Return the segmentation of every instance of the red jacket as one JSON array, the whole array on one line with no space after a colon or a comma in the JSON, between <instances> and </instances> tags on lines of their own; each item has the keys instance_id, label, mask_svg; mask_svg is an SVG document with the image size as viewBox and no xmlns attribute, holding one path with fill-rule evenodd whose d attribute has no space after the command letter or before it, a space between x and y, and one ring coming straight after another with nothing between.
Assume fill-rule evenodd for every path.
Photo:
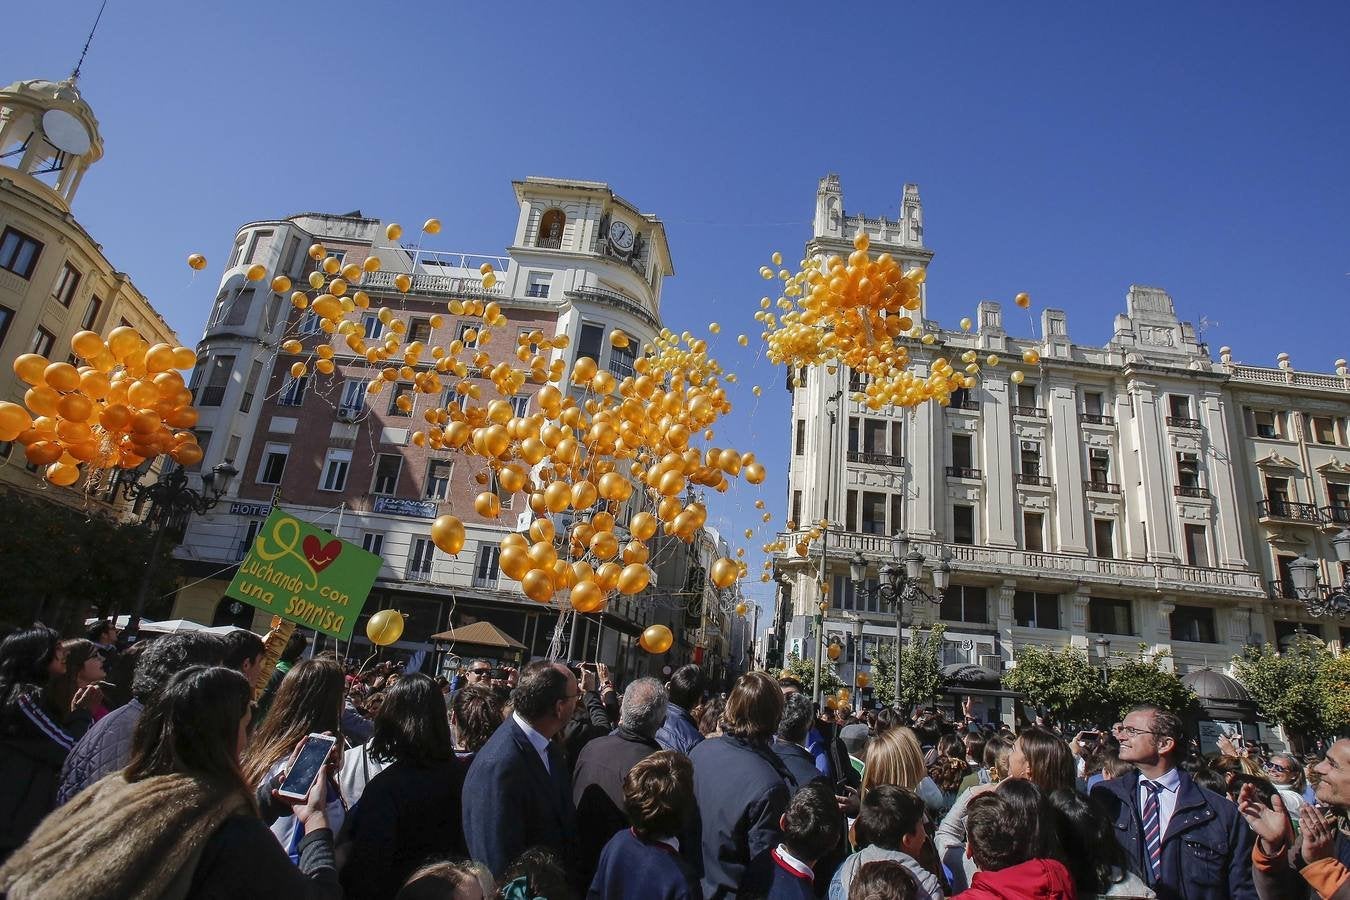
<instances>
[{"instance_id":1,"label":"red jacket","mask_svg":"<svg viewBox=\"0 0 1350 900\"><path fill-rule=\"evenodd\" d=\"M997 871L976 873L969 889L957 895L953 900L1077 900L1076 890L1068 870L1058 861L1050 859L1035 859Z\"/></svg>"}]
</instances>

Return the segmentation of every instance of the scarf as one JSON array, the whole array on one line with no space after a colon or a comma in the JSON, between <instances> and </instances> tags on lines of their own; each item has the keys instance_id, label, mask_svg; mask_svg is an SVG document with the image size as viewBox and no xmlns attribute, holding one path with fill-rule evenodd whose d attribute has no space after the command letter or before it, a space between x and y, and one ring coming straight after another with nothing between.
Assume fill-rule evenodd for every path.
<instances>
[{"instance_id":1,"label":"scarf","mask_svg":"<svg viewBox=\"0 0 1350 900\"><path fill-rule=\"evenodd\" d=\"M142 898L185 897L202 849L228 816L249 811L248 799L236 792L227 792L185 774L154 776L129 784L120 771L104 778L49 815L0 870L0 891L10 900L90 900L109 897Z\"/></svg>"}]
</instances>

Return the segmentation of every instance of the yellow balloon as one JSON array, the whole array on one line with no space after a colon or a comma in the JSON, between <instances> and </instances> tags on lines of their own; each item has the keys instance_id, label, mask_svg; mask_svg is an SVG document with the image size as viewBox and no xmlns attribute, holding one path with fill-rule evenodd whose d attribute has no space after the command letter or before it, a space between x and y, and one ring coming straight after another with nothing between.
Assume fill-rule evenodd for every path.
<instances>
[{"instance_id":1,"label":"yellow balloon","mask_svg":"<svg viewBox=\"0 0 1350 900\"><path fill-rule=\"evenodd\" d=\"M266 267L261 264L254 264L247 269L245 275L247 280L253 282L257 282L261 281L266 277L267 271Z\"/></svg>"},{"instance_id":2,"label":"yellow balloon","mask_svg":"<svg viewBox=\"0 0 1350 900\"><path fill-rule=\"evenodd\" d=\"M841 654L841 649L839 645L831 643L826 650L827 656L833 661L838 659Z\"/></svg>"},{"instance_id":3,"label":"yellow balloon","mask_svg":"<svg viewBox=\"0 0 1350 900\"><path fill-rule=\"evenodd\" d=\"M438 234L441 230L441 223L439 219L434 218L430 218L423 224L423 231L429 234Z\"/></svg>"},{"instance_id":4,"label":"yellow balloon","mask_svg":"<svg viewBox=\"0 0 1350 900\"><path fill-rule=\"evenodd\" d=\"M463 548L465 541L465 530L462 521L453 515L442 515L432 522L431 533L432 539L437 548L450 555L457 555Z\"/></svg>"},{"instance_id":5,"label":"yellow balloon","mask_svg":"<svg viewBox=\"0 0 1350 900\"><path fill-rule=\"evenodd\" d=\"M402 226L396 223L391 223L386 226L385 232L387 240L396 241L401 237L403 232Z\"/></svg>"},{"instance_id":6,"label":"yellow balloon","mask_svg":"<svg viewBox=\"0 0 1350 900\"><path fill-rule=\"evenodd\" d=\"M728 558L720 558L715 560L710 570L709 577L718 588L728 588L734 584L739 576L739 568L734 561Z\"/></svg>"},{"instance_id":7,"label":"yellow balloon","mask_svg":"<svg viewBox=\"0 0 1350 900\"><path fill-rule=\"evenodd\" d=\"M532 569L527 571L521 580L522 591L533 601L541 603L547 603L551 600L555 590L552 576L550 572L543 569Z\"/></svg>"},{"instance_id":8,"label":"yellow balloon","mask_svg":"<svg viewBox=\"0 0 1350 900\"><path fill-rule=\"evenodd\" d=\"M193 253L188 256L187 260L189 267L195 271L199 271L203 269L207 266L207 260L205 256L199 253Z\"/></svg>"},{"instance_id":9,"label":"yellow balloon","mask_svg":"<svg viewBox=\"0 0 1350 900\"><path fill-rule=\"evenodd\" d=\"M580 581L571 589L570 602L574 609L582 613L589 613L597 611L604 606L604 594L599 585L593 581Z\"/></svg>"},{"instance_id":10,"label":"yellow balloon","mask_svg":"<svg viewBox=\"0 0 1350 900\"><path fill-rule=\"evenodd\" d=\"M651 654L661 654L667 652L673 644L674 636L666 625L656 624L645 629L639 639L639 644L642 649Z\"/></svg>"},{"instance_id":11,"label":"yellow balloon","mask_svg":"<svg viewBox=\"0 0 1350 900\"><path fill-rule=\"evenodd\" d=\"M392 609L384 609L373 614L367 622L366 627L367 636L374 645L381 646L388 646L399 640L404 630L404 620L402 614Z\"/></svg>"}]
</instances>

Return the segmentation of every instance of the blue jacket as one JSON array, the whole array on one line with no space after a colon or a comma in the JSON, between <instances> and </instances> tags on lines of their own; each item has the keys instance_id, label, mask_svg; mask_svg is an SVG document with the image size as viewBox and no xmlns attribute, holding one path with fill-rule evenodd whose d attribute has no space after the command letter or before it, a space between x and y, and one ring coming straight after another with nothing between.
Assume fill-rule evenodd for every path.
<instances>
[{"instance_id":1,"label":"blue jacket","mask_svg":"<svg viewBox=\"0 0 1350 900\"><path fill-rule=\"evenodd\" d=\"M1142 818L1138 797L1139 772L1133 771L1119 778L1102 782L1093 789L1092 797L1104 806L1115 826L1117 839L1124 849L1131 869L1149 883L1160 900L1257 900L1252 872L1252 851L1255 838L1233 802L1196 784L1187 773L1181 771L1176 806L1162 840L1160 874L1155 879L1145 861Z\"/></svg>"},{"instance_id":2,"label":"blue jacket","mask_svg":"<svg viewBox=\"0 0 1350 900\"><path fill-rule=\"evenodd\" d=\"M666 720L655 736L656 741L664 750L672 750L688 755L704 738L688 712L677 704L669 703Z\"/></svg>"},{"instance_id":3,"label":"blue jacket","mask_svg":"<svg viewBox=\"0 0 1350 900\"><path fill-rule=\"evenodd\" d=\"M696 875L672 848L655 841L646 841L636 836L630 828L624 828L616 833L607 843L600 857L598 869L587 893L588 900L702 900L702 893Z\"/></svg>"},{"instance_id":4,"label":"blue jacket","mask_svg":"<svg viewBox=\"0 0 1350 900\"><path fill-rule=\"evenodd\" d=\"M773 751L781 759L796 783L788 786L794 791L816 779L826 777L817 770L811 753L799 745L775 738L772 747Z\"/></svg>"},{"instance_id":5,"label":"blue jacket","mask_svg":"<svg viewBox=\"0 0 1350 900\"><path fill-rule=\"evenodd\" d=\"M776 847L781 837L779 821L791 797L785 780L786 770L767 744L757 745L736 737L725 735L701 742L690 755L694 771L694 792L701 819L703 871L702 884L705 898L736 897L745 872L752 859Z\"/></svg>"},{"instance_id":6,"label":"blue jacket","mask_svg":"<svg viewBox=\"0 0 1350 900\"><path fill-rule=\"evenodd\" d=\"M566 756L555 741L548 747L550 766L547 770L535 749L513 718L508 718L474 757L466 775L463 790L463 830L471 858L486 865L498 879L507 867L524 850L541 844L557 852L566 862L575 860L576 820Z\"/></svg>"}]
</instances>

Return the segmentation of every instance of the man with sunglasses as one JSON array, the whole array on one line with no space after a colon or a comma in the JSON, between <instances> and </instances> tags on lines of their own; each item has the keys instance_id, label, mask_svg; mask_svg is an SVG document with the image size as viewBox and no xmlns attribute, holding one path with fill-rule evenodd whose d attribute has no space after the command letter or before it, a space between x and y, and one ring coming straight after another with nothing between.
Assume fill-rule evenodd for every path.
<instances>
[{"instance_id":1,"label":"man with sunglasses","mask_svg":"<svg viewBox=\"0 0 1350 900\"><path fill-rule=\"evenodd\" d=\"M1177 766L1186 741L1180 717L1153 706L1137 707L1112 729L1120 745L1118 758L1135 766L1136 771L1096 785L1091 794L1110 814L1131 868L1150 885L1160 900L1220 900L1224 898L1251 900L1257 896L1252 874L1253 834L1233 802L1198 785Z\"/></svg>"}]
</instances>

